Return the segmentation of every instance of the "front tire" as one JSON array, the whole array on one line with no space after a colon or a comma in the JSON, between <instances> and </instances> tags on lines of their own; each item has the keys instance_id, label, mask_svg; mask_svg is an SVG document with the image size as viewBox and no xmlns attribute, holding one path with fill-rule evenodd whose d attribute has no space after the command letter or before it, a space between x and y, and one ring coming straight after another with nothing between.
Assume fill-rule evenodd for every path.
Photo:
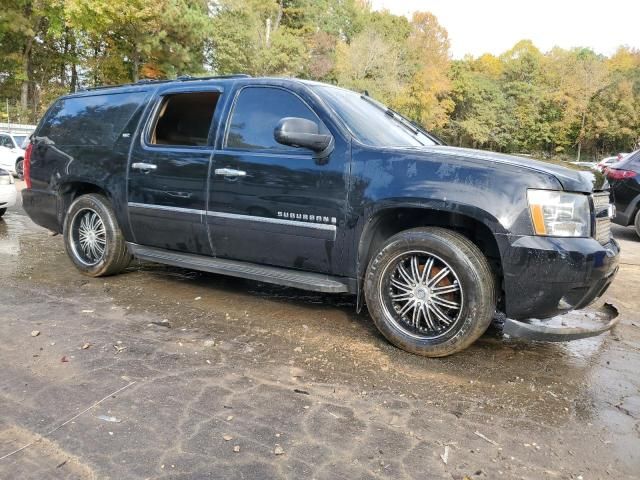
<instances>
[{"instance_id":1,"label":"front tire","mask_svg":"<svg viewBox=\"0 0 640 480\"><path fill-rule=\"evenodd\" d=\"M496 295L495 278L486 258L474 243L459 233L442 228L428 227L404 231L391 237L369 264L365 280L365 295L368 309L377 327L390 342L400 348L413 353L430 357L440 357L450 355L466 348L484 333L490 324L496 307Z\"/></svg>"},{"instance_id":2,"label":"front tire","mask_svg":"<svg viewBox=\"0 0 640 480\"><path fill-rule=\"evenodd\" d=\"M74 264L83 274L93 277L107 276L119 273L128 266L132 258L127 248L125 240L119 227L109 200L102 194L88 194L79 197L72 203L66 215L63 230L65 249L68 255Z\"/></svg>"},{"instance_id":3,"label":"front tire","mask_svg":"<svg viewBox=\"0 0 640 480\"><path fill-rule=\"evenodd\" d=\"M0 218L6 213L7 209L8 208L0 208Z\"/></svg>"}]
</instances>

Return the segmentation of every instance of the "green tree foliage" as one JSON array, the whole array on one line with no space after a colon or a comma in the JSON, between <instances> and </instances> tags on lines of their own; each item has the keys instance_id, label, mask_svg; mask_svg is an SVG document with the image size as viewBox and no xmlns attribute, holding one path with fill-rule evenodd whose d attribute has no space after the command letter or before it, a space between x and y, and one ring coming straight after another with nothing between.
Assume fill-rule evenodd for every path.
<instances>
[{"instance_id":1,"label":"green tree foliage","mask_svg":"<svg viewBox=\"0 0 640 480\"><path fill-rule=\"evenodd\" d=\"M455 145L568 158L592 157L636 148L640 139L640 51L624 46L608 58L586 48L541 50L525 39L497 57L489 54L452 61L447 31L430 12L416 12L409 18L371 9L368 0L4 0L0 15L0 120L7 117L6 102L12 121L35 121L58 95L85 87L206 73L293 76L329 82L371 94Z\"/></svg>"},{"instance_id":2,"label":"green tree foliage","mask_svg":"<svg viewBox=\"0 0 640 480\"><path fill-rule=\"evenodd\" d=\"M164 77L201 70L204 58L204 45L210 34L210 23L206 1L178 0L157 0L153 2L146 0L65 0L65 11L67 23L71 29L80 33L86 52L86 62L95 84L138 80L141 74L151 78Z\"/></svg>"},{"instance_id":3,"label":"green tree foliage","mask_svg":"<svg viewBox=\"0 0 640 480\"><path fill-rule=\"evenodd\" d=\"M6 97L16 98L17 113L25 117L35 118L34 112L40 108L40 97L39 80L57 76L64 51L60 51L60 36L63 29L62 13L63 9L61 1L6 0L0 12L0 79L3 91L7 92Z\"/></svg>"},{"instance_id":4,"label":"green tree foliage","mask_svg":"<svg viewBox=\"0 0 640 480\"><path fill-rule=\"evenodd\" d=\"M440 133L455 144L494 149L509 152L531 153L568 158L579 158L586 154L591 158L636 148L640 139L640 51L623 47L609 59L583 47L567 50L556 48L543 55L529 40L520 42L498 58L488 55L455 62L449 72L452 83L451 97L455 106L447 124Z\"/></svg>"},{"instance_id":5,"label":"green tree foliage","mask_svg":"<svg viewBox=\"0 0 640 480\"><path fill-rule=\"evenodd\" d=\"M395 107L406 87L412 73L409 58L409 48L407 42L410 32L409 22L403 17L394 16L386 12L371 12L367 17L364 28L351 38L339 41L336 48L335 72L337 83L343 86L362 92L367 92L371 95Z\"/></svg>"},{"instance_id":6,"label":"green tree foliage","mask_svg":"<svg viewBox=\"0 0 640 480\"><path fill-rule=\"evenodd\" d=\"M401 109L414 119L429 129L438 129L447 124L449 114L453 109L453 102L447 97L451 87L450 80L447 74L450 66L450 45L447 32L438 22L435 16L430 13L417 12L413 15L410 25L411 31L408 39L409 55L413 69L411 79L405 93L398 102Z\"/></svg>"},{"instance_id":7,"label":"green tree foliage","mask_svg":"<svg viewBox=\"0 0 640 480\"><path fill-rule=\"evenodd\" d=\"M451 68L452 85L450 97L455 106L445 130L446 136L451 139L452 143L459 146L468 145L474 147L484 146L496 150L505 150L509 141L509 132L514 130L512 118L508 115L507 98L501 87L497 77L486 71L481 59L474 61L470 59L465 61L455 61Z\"/></svg>"}]
</instances>

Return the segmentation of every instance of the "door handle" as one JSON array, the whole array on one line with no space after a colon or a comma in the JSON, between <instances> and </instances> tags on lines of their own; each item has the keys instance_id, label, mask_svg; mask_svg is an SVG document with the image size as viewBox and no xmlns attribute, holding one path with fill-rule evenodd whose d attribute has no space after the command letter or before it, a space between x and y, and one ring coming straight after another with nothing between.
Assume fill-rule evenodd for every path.
<instances>
[{"instance_id":1,"label":"door handle","mask_svg":"<svg viewBox=\"0 0 640 480\"><path fill-rule=\"evenodd\" d=\"M243 177L247 175L245 171L227 168L221 168L219 169L215 169L215 175L221 175L227 177Z\"/></svg>"},{"instance_id":2,"label":"door handle","mask_svg":"<svg viewBox=\"0 0 640 480\"><path fill-rule=\"evenodd\" d=\"M172 197L179 198L190 198L191 196L192 195L188 192L187 192L167 191L167 194Z\"/></svg>"},{"instance_id":3,"label":"door handle","mask_svg":"<svg viewBox=\"0 0 640 480\"><path fill-rule=\"evenodd\" d=\"M132 164L132 168L135 169L141 170L145 172L148 172L157 169L157 165L153 164L140 162L137 162Z\"/></svg>"}]
</instances>

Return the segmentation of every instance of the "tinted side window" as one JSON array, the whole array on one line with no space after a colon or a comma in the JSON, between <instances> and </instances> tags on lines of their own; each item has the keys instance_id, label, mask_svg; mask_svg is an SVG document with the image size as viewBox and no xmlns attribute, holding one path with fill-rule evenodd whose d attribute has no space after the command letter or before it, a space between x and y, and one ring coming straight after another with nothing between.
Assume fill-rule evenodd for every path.
<instances>
[{"instance_id":1,"label":"tinted side window","mask_svg":"<svg viewBox=\"0 0 640 480\"><path fill-rule=\"evenodd\" d=\"M13 146L9 138L10 137L4 136L6 135L1 135L0 138L0 146L3 146L8 148L12 148Z\"/></svg>"},{"instance_id":2,"label":"tinted side window","mask_svg":"<svg viewBox=\"0 0 640 480\"><path fill-rule=\"evenodd\" d=\"M274 139L274 130L281 119L287 117L300 117L319 123L321 131L327 131L314 112L295 95L282 89L266 87L248 87L241 90L232 113L225 146L232 149L256 150L300 151L300 149L280 144Z\"/></svg>"},{"instance_id":3,"label":"tinted side window","mask_svg":"<svg viewBox=\"0 0 640 480\"><path fill-rule=\"evenodd\" d=\"M41 137L46 137L56 145L112 146L120 135L123 129L145 97L145 93L123 93L61 99L53 107L37 135Z\"/></svg>"},{"instance_id":4,"label":"tinted side window","mask_svg":"<svg viewBox=\"0 0 640 480\"><path fill-rule=\"evenodd\" d=\"M206 146L210 128L219 96L218 92L196 92L194 93L184 93L169 95L164 98L149 139L149 144L183 146Z\"/></svg>"}]
</instances>

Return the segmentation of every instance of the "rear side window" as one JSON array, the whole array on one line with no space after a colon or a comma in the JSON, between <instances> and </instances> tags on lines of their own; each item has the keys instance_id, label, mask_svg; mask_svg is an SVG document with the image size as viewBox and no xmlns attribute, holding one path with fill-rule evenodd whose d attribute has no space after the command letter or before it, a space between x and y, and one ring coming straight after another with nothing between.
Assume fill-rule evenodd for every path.
<instances>
[{"instance_id":1,"label":"rear side window","mask_svg":"<svg viewBox=\"0 0 640 480\"><path fill-rule=\"evenodd\" d=\"M280 144L274 139L274 130L281 119L287 117L295 117L304 118L316 122L320 127L321 132L327 130L312 110L298 97L292 93L278 88L262 87L247 87L242 89L238 97L231 117L229 129L227 134L226 147L231 149L256 150L300 151L300 149Z\"/></svg>"},{"instance_id":2,"label":"rear side window","mask_svg":"<svg viewBox=\"0 0 640 480\"><path fill-rule=\"evenodd\" d=\"M109 147L113 145L145 97L144 91L137 93L125 93L68 98L59 100L52 108L38 133L39 137L46 137L55 144L61 146L104 146Z\"/></svg>"},{"instance_id":3,"label":"rear side window","mask_svg":"<svg viewBox=\"0 0 640 480\"><path fill-rule=\"evenodd\" d=\"M210 129L218 99L220 94L216 92L193 92L168 95L163 98L148 139L148 143L154 145L195 146L206 146Z\"/></svg>"},{"instance_id":4,"label":"rear side window","mask_svg":"<svg viewBox=\"0 0 640 480\"><path fill-rule=\"evenodd\" d=\"M0 135L0 146L2 146L8 148L13 148L13 145L9 137L4 135Z\"/></svg>"}]
</instances>

